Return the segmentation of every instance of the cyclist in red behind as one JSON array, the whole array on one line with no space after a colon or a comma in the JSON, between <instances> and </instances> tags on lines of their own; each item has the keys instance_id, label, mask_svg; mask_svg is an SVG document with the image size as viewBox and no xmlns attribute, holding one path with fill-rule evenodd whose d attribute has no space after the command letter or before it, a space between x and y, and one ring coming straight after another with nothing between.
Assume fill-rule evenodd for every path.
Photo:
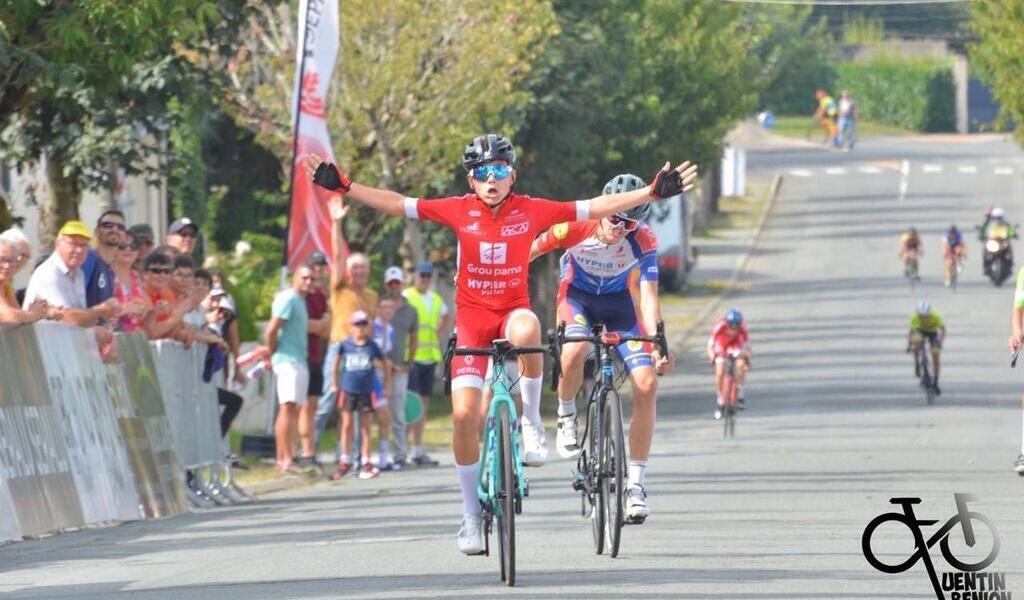
<instances>
[{"instance_id":1,"label":"cyclist in red behind","mask_svg":"<svg viewBox=\"0 0 1024 600\"><path fill-rule=\"evenodd\" d=\"M542 231L558 222L603 218L653 199L660 200L689 189L696 178L696 167L687 162L671 170L669 162L657 173L652 184L643 189L573 202L557 202L512 192L517 177L514 167L516 154L511 142L501 135L489 134L474 138L464 151L463 162L472 194L432 200L407 197L399 193L354 183L334 166L315 154L306 157L306 168L316 185L348 195L350 199L391 215L437 222L452 229L458 240L457 292L455 296L457 344L462 347L487 347L494 339L507 338L516 346L539 345L541 337L540 324L530 307L527 285L531 242ZM459 356L452 361L453 447L463 503L463 521L457 539L458 549L466 554L479 554L485 550L477 491L482 387L488 361L479 357ZM546 441L539 413L543 360L539 354L521 357L524 459L528 464L541 465L546 458Z\"/></svg>"},{"instance_id":2,"label":"cyclist in red behind","mask_svg":"<svg viewBox=\"0 0 1024 600\"><path fill-rule=\"evenodd\" d=\"M717 398L715 413L715 418L719 420L722 416L721 408L725 404L720 392L725 372L727 355L734 350L739 352L736 363L737 404L742 408L744 399L743 387L749 367L749 361L751 353L748 334L744 324L742 314L736 308L729 308L723 318L717 322L708 341L707 348L708 359L715 365L715 387Z\"/></svg>"}]
</instances>

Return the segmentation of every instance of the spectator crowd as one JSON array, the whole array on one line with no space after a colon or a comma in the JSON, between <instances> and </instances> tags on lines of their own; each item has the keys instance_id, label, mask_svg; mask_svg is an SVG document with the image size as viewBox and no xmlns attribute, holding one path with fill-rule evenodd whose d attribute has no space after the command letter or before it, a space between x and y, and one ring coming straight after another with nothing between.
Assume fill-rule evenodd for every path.
<instances>
[{"instance_id":1,"label":"spectator crowd","mask_svg":"<svg viewBox=\"0 0 1024 600\"><path fill-rule=\"evenodd\" d=\"M170 225L160 246L152 229L146 224L127 225L123 212L109 209L100 215L93 230L77 219L62 224L51 251L33 259L31 243L17 227L0 233L0 326L55 321L90 330L106 363L119 361L116 332L145 334L150 340L174 340L190 347L199 343L208 348L202 378L218 386L222 435L226 435L244 400L233 390L247 381L246 368L254 362L253 376L265 366L274 372L278 405L274 428L277 471L285 475L318 467L317 448L329 424L338 421L337 467L330 478L339 480L351 472L365 479L408 466L427 466L437 464L423 450L423 428L441 355L441 335L450 325L448 307L432 286L434 271L430 262L416 265L414 279L407 288L404 270L397 266L386 268L379 295L369 284L371 266L367 254L350 252L341 229L347 208L331 203L333 259L315 251L292 274L289 286L276 294L262 345L241 356L236 301L225 291L223 272L198 267L194 258L199 229L189 218L180 218ZM26 288L15 290L14 279L33 264ZM371 435L375 430L379 441L376 462L371 459Z\"/></svg>"}]
</instances>

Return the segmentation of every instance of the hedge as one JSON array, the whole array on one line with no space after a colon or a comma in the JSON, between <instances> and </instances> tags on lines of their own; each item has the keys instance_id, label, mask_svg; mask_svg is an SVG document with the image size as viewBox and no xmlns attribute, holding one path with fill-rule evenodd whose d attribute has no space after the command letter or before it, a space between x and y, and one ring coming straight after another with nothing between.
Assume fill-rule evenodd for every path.
<instances>
[{"instance_id":1,"label":"hedge","mask_svg":"<svg viewBox=\"0 0 1024 600\"><path fill-rule=\"evenodd\" d=\"M934 132L955 130L955 93L951 67L947 62L930 58L903 58L888 56L879 56L865 63L844 62L837 65L838 76L836 90L837 98L839 90L848 89L859 105L861 118L917 131Z\"/></svg>"}]
</instances>

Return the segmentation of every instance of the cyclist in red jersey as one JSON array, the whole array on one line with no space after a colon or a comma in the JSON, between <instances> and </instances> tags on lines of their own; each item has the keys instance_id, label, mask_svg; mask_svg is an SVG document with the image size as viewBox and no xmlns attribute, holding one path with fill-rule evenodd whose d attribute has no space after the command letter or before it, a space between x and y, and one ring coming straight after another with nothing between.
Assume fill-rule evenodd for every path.
<instances>
[{"instance_id":1,"label":"cyclist in red jersey","mask_svg":"<svg viewBox=\"0 0 1024 600\"><path fill-rule=\"evenodd\" d=\"M737 351L739 355L736 361L737 403L742 410L744 402L743 386L749 369L751 352L748 333L741 312L734 308L729 308L724 317L717 322L708 340L707 347L707 356L715 367L715 388L717 396L715 414L716 419L721 419L724 401L719 392L725 372L725 357L732 351Z\"/></svg>"},{"instance_id":2,"label":"cyclist in red jersey","mask_svg":"<svg viewBox=\"0 0 1024 600\"><path fill-rule=\"evenodd\" d=\"M647 188L573 202L560 202L514 193L516 153L511 143L501 135L489 134L475 138L465 149L463 163L472 194L431 200L407 197L399 193L354 183L335 166L312 154L306 157L306 168L314 183L386 214L436 222L452 228L458 240L457 288L455 297L457 344L461 347L488 347L494 339L507 338L516 346L540 345L542 327L530 307L527 283L531 243L540 232L559 222L602 218L649 201L670 197L692 187L697 175L697 167L686 161L673 170L667 162ZM487 360L468 356L452 360L453 448L463 503L463 521L457 539L458 549L466 554L480 554L484 549L481 509L477 496L481 402ZM533 466L542 465L546 458L546 440L539 413L543 360L539 354L520 357L524 461Z\"/></svg>"}]
</instances>

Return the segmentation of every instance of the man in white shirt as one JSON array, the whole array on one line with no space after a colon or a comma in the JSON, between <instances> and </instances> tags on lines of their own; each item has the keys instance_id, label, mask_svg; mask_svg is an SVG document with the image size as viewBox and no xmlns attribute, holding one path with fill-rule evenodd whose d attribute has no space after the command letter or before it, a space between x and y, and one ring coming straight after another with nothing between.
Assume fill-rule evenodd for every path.
<instances>
[{"instance_id":1,"label":"man in white shirt","mask_svg":"<svg viewBox=\"0 0 1024 600\"><path fill-rule=\"evenodd\" d=\"M54 243L55 251L32 273L23 303L25 310L38 299L45 299L50 306L60 308L60 319L66 323L86 327L92 326L102 319L110 321L120 314L120 303L114 298L90 308L87 307L85 278L80 269L87 255L92 234L86 225L79 221L69 221L62 226Z\"/></svg>"}]
</instances>

